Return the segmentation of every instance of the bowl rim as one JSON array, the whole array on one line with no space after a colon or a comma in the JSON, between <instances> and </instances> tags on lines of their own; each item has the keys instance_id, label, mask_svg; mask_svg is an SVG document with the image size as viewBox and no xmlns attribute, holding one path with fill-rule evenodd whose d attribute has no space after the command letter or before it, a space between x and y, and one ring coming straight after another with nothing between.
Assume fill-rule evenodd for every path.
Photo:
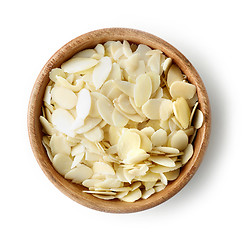
<instances>
[{"instance_id":1,"label":"bowl rim","mask_svg":"<svg viewBox=\"0 0 248 240\"><path fill-rule=\"evenodd\" d=\"M48 178L60 191L73 200L84 206L100 211L115 213L126 213L142 211L156 206L164 202L172 197L180 191L189 181L193 176L199 167L201 163L208 144L211 130L211 110L208 95L204 84L196 70L186 57L178 50L167 42L160 38L152 34L140 30L127 28L104 28L85 33L71 40L54 53L50 59L46 63L40 72L34 84L31 94L28 107L27 122L29 139L33 153L38 163L42 170ZM41 105L38 101L39 97L43 96L45 87L44 80L52 68L60 66L61 63L72 57L80 48L83 49L81 44L88 44L89 47L93 39L102 39L102 43L107 42L103 39L116 40L127 40L138 44L142 43L162 51L167 56L171 58L187 76L189 81L196 83L197 91L199 99L199 107L204 114L204 124L198 131L197 138L198 148L194 150L194 155L190 160L191 164L187 163L184 167L186 167L185 173L182 178L175 180L176 184L171 184L159 193L153 194L157 196L152 201L140 200L134 203L125 203L118 200L114 202L98 199L90 197L82 193L82 197L71 189L74 184L65 179L55 171L48 157L44 158L44 148L41 143L41 129L39 121L37 117L37 109L42 110L37 107L37 101ZM95 43L90 47L95 47ZM136 203L140 201L140 205ZM114 204L109 204L111 202Z\"/></svg>"}]
</instances>

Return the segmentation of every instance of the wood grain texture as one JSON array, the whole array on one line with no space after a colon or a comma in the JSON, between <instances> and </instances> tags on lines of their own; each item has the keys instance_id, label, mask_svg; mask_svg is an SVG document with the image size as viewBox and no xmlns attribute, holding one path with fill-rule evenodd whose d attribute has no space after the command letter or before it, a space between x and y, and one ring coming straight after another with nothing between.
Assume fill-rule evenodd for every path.
<instances>
[{"instance_id":1,"label":"wood grain texture","mask_svg":"<svg viewBox=\"0 0 248 240\"><path fill-rule=\"evenodd\" d=\"M38 76L33 88L29 102L28 115L28 132L31 145L34 155L38 163L45 174L54 185L63 193L75 201L87 207L100 211L116 213L127 213L141 211L155 206L164 202L176 194L185 186L195 173L199 166L202 160L208 144L210 134L211 118L209 99L204 85L198 73L186 57L171 45L165 41L151 34L139 30L120 28L109 28L94 31L84 34L72 40L57 51L48 61L43 68ZM49 81L48 75L51 69L58 67L64 62L70 58L76 53L84 49L94 47L99 43L103 43L110 40L127 40L139 44L145 44L155 49L159 49L174 61L188 78L188 80L196 86L199 100L199 109L203 112L204 118L203 126L198 131L197 136L194 142L194 152L193 156L190 160L183 168L178 178L172 182L162 191L153 195L145 200L139 200L133 203L128 203L117 200L106 201L96 198L90 194L82 193L84 187L70 182L56 172L51 163L42 144L42 136L41 125L39 121L39 117L41 113L42 100L44 94L45 88Z\"/></svg>"}]
</instances>

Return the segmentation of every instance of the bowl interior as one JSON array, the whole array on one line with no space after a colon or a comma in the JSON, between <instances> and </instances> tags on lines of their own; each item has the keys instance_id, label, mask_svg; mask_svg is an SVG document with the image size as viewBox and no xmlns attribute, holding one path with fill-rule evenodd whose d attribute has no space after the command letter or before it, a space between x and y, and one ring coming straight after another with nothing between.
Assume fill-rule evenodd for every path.
<instances>
[{"instance_id":1,"label":"bowl interior","mask_svg":"<svg viewBox=\"0 0 248 240\"><path fill-rule=\"evenodd\" d=\"M118 213L133 212L144 210L160 204L170 198L183 188L195 173L201 162L208 143L210 131L210 109L208 97L203 83L199 75L189 61L177 50L172 46L163 40L155 36L138 30L118 28L112 28L93 31L80 36L66 44L60 49L50 58L41 71L34 85L29 104L28 117L28 127L31 146L38 163L45 174L56 187L66 195L78 203L96 210ZM41 112L42 101L45 89L49 81L49 73L53 68L60 67L61 64L72 57L76 53L84 49L95 47L99 43L103 43L110 40L125 40L138 44L142 43L147 45L154 49L158 49L162 51L176 63L187 77L190 82L196 85L199 101L199 109L204 113L204 121L203 125L198 131L194 144L194 152L193 156L190 160L181 170L179 177L174 181L170 182L166 188L160 192L153 195L145 200L139 200L133 203L128 203L117 200L113 200L107 201L96 198L90 194L82 193L84 187L67 180L55 171L50 161L42 144L42 138L43 134L41 130L41 126L39 119Z\"/></svg>"}]
</instances>

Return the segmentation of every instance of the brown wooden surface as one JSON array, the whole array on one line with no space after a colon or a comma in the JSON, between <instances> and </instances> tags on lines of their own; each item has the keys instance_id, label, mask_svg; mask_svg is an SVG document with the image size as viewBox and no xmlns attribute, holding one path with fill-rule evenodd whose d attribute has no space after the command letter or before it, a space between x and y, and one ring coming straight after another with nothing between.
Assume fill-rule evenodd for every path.
<instances>
[{"instance_id":1,"label":"brown wooden surface","mask_svg":"<svg viewBox=\"0 0 248 240\"><path fill-rule=\"evenodd\" d=\"M35 83L31 94L28 111L28 132L31 145L35 158L43 171L52 183L63 193L75 201L83 205L93 209L106 212L121 213L126 213L144 210L155 206L169 199L182 189L192 177L198 168L202 160L209 141L211 118L209 101L207 93L203 83L198 73L189 61L176 49L168 43L161 39L153 35L138 30L121 28L109 28L94 31L84 34L72 40L61 48L50 58L41 71ZM164 52L166 56L170 57L179 66L190 82L196 85L199 101L199 108L203 112L204 118L203 126L198 131L197 136L194 142L194 154L190 161L183 167L179 177L168 185L165 189L160 192L153 195L145 200L139 200L133 203L128 203L117 200L106 201L96 198L90 194L82 193L84 187L77 184L74 184L67 180L55 171L46 153L41 141L42 139L41 125L39 119L41 112L42 101L46 85L49 81L48 75L51 69L58 67L64 62L70 58L76 53L84 49L94 47L99 43L103 43L110 40L127 40L131 42L145 44L155 49L159 49Z\"/></svg>"}]
</instances>

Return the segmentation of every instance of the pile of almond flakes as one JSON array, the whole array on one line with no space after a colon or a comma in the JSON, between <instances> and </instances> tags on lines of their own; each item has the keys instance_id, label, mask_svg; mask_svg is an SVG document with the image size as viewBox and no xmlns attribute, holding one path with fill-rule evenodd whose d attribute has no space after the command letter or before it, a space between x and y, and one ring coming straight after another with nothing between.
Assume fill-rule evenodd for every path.
<instances>
[{"instance_id":1,"label":"pile of almond flakes","mask_svg":"<svg viewBox=\"0 0 248 240\"><path fill-rule=\"evenodd\" d=\"M141 198L146 199L153 194L164 189L169 181L175 180L179 175L180 169L193 156L193 149L192 142L203 121L203 113L197 109L198 100L195 86L187 82L186 77L176 65L159 50L154 50L143 44L138 45L130 44L126 41L110 41L103 44L99 44L93 49L86 49L76 54L69 60L50 72L50 82L46 88L40 120L44 130L43 144L54 167L64 177L84 186L89 189L84 191L102 199L108 200L116 198L128 202L133 202Z\"/></svg>"}]
</instances>

